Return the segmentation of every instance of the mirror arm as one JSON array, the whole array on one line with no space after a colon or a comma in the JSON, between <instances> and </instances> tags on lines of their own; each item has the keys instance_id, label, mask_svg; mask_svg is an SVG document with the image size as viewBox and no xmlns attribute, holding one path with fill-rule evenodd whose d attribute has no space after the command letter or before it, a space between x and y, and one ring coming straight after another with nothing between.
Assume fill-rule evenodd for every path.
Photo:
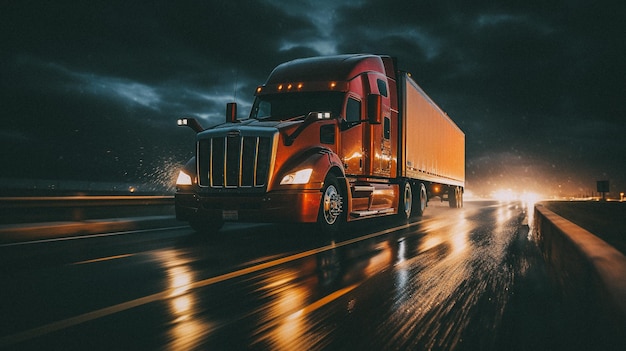
<instances>
[{"instance_id":1,"label":"mirror arm","mask_svg":"<svg viewBox=\"0 0 626 351\"><path fill-rule=\"evenodd\" d=\"M181 118L177 120L177 125L180 126L185 126L190 128L196 132L197 134L205 130L195 118Z\"/></svg>"}]
</instances>

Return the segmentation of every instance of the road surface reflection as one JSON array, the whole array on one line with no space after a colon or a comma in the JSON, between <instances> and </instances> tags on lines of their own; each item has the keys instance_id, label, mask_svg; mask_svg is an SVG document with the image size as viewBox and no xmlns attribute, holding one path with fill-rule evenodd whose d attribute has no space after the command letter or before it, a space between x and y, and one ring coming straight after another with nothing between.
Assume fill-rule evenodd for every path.
<instances>
[{"instance_id":1,"label":"road surface reflection","mask_svg":"<svg viewBox=\"0 0 626 351\"><path fill-rule=\"evenodd\" d=\"M452 209L433 202L424 216L405 226L389 221L371 221L355 225L343 236L329 241L297 227L228 225L220 237L199 236L186 229L119 237L106 236L4 248L4 266L20 266L15 272L5 271L2 293L13 303L3 305L2 312L6 316L0 346L16 350L61 349L65 350L104 349L171 350L215 349L330 350L338 349L463 350L535 349L544 346L576 345L587 333L568 342L572 314L562 313L547 280L541 256L528 225L532 225L532 204L497 202L466 203L464 209ZM557 325L561 336L555 341L553 327Z\"/></svg>"},{"instance_id":2,"label":"road surface reflection","mask_svg":"<svg viewBox=\"0 0 626 351\"><path fill-rule=\"evenodd\" d=\"M190 290L188 286L195 280L193 268L175 250L160 252L161 260L169 276L171 324L169 334L171 351L199 347L232 347L242 342L246 348L284 350L333 348L345 328L357 328L362 335L352 344L379 349L455 349L468 338L470 323L481 309L487 309L487 317L481 317L482 329L492 333L497 327L506 306L514 272L506 260L508 247L514 238L521 219L521 210L518 206L495 204L487 210L469 206L464 209L432 208L433 216L427 216L416 223L390 232L385 230L326 244L313 252L242 278L230 302L222 297L231 288L210 287ZM220 307L225 316L214 315L215 304L232 304Z\"/></svg>"},{"instance_id":3,"label":"road surface reflection","mask_svg":"<svg viewBox=\"0 0 626 351\"><path fill-rule=\"evenodd\" d=\"M172 320L170 322L168 344L165 349L175 351L189 350L197 348L211 329L211 325L199 317L197 306L197 292L191 289L192 283L196 280L195 273L188 259L184 258L184 253L173 249L154 252L155 259L162 265L165 270L168 282L167 288L169 289L169 309Z\"/></svg>"},{"instance_id":4,"label":"road surface reflection","mask_svg":"<svg viewBox=\"0 0 626 351\"><path fill-rule=\"evenodd\" d=\"M72 327L88 329L101 323L109 331L119 324L118 334L124 338L110 340L105 332L79 335L85 340L118 346L133 342L139 350L144 342L163 350L222 349L318 350L323 349L459 349L466 345L489 344L506 307L515 271L507 259L509 246L516 234L524 212L516 205L492 203L487 205L467 205L463 210L431 205L427 215L405 226L383 220L350 227L350 232L334 241L321 239L310 232L273 233L275 227L265 226L252 233L247 229L220 239L211 240L187 237L167 246L134 254L130 260L90 260L92 266L80 265L75 270L112 266L146 273L147 295L50 324L56 331ZM38 336L50 337L59 345L67 345L62 333L45 332L40 327L19 335L32 339L32 345L40 345ZM247 258L237 259L237 254L243 254ZM135 332L142 336L134 340Z\"/></svg>"}]
</instances>

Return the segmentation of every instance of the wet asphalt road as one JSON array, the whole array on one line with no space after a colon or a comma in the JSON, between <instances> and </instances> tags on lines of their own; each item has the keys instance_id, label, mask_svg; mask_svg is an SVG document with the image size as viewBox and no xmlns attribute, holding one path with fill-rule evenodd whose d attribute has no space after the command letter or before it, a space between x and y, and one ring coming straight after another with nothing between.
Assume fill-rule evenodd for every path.
<instances>
[{"instance_id":1,"label":"wet asphalt road","mask_svg":"<svg viewBox=\"0 0 626 351\"><path fill-rule=\"evenodd\" d=\"M464 209L453 209L432 201L424 216L404 225L386 219L352 224L340 238L322 238L308 227L285 225L227 224L217 237L202 237L185 227L92 236L68 240L55 240L0 247L0 349L23 350L220 350L254 349L289 350L540 350L581 348L596 344L592 337L579 333L587 326L576 316L564 310L548 282L544 265L527 224L527 210L522 203L467 202Z\"/></svg>"}]
</instances>

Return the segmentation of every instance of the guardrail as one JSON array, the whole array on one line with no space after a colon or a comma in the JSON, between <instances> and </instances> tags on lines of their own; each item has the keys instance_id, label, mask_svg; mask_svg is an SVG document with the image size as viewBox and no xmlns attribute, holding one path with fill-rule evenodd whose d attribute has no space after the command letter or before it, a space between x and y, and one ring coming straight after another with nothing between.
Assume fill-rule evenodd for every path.
<instances>
[{"instance_id":1,"label":"guardrail","mask_svg":"<svg viewBox=\"0 0 626 351\"><path fill-rule=\"evenodd\" d=\"M0 208L49 207L62 207L85 206L106 206L129 205L172 205L174 196L135 196L129 195L127 196L62 196L40 197L0 197Z\"/></svg>"},{"instance_id":2,"label":"guardrail","mask_svg":"<svg viewBox=\"0 0 626 351\"><path fill-rule=\"evenodd\" d=\"M174 196L141 196L125 195L123 196L62 196L40 197L0 197L0 224L32 223L54 221L75 221L99 218L126 217L142 215L173 214Z\"/></svg>"},{"instance_id":3,"label":"guardrail","mask_svg":"<svg viewBox=\"0 0 626 351\"><path fill-rule=\"evenodd\" d=\"M562 296L563 303L573 309L578 311L586 317L588 325L599 330L602 334L606 333L620 342L626 343L623 333L626 328L626 256L590 232L563 218L538 203L535 207L535 226L537 233L539 246L548 265L548 269Z\"/></svg>"}]
</instances>

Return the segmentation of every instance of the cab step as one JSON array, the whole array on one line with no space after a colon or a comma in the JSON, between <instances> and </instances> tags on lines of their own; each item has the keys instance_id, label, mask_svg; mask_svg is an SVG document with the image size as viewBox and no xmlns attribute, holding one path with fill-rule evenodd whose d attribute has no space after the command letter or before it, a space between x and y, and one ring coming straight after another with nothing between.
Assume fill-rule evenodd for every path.
<instances>
[{"instance_id":1,"label":"cab step","mask_svg":"<svg viewBox=\"0 0 626 351\"><path fill-rule=\"evenodd\" d=\"M393 213L395 211L394 208L385 208L383 209L371 210L355 211L350 213L351 216L355 218L360 218L373 216L387 214Z\"/></svg>"}]
</instances>

